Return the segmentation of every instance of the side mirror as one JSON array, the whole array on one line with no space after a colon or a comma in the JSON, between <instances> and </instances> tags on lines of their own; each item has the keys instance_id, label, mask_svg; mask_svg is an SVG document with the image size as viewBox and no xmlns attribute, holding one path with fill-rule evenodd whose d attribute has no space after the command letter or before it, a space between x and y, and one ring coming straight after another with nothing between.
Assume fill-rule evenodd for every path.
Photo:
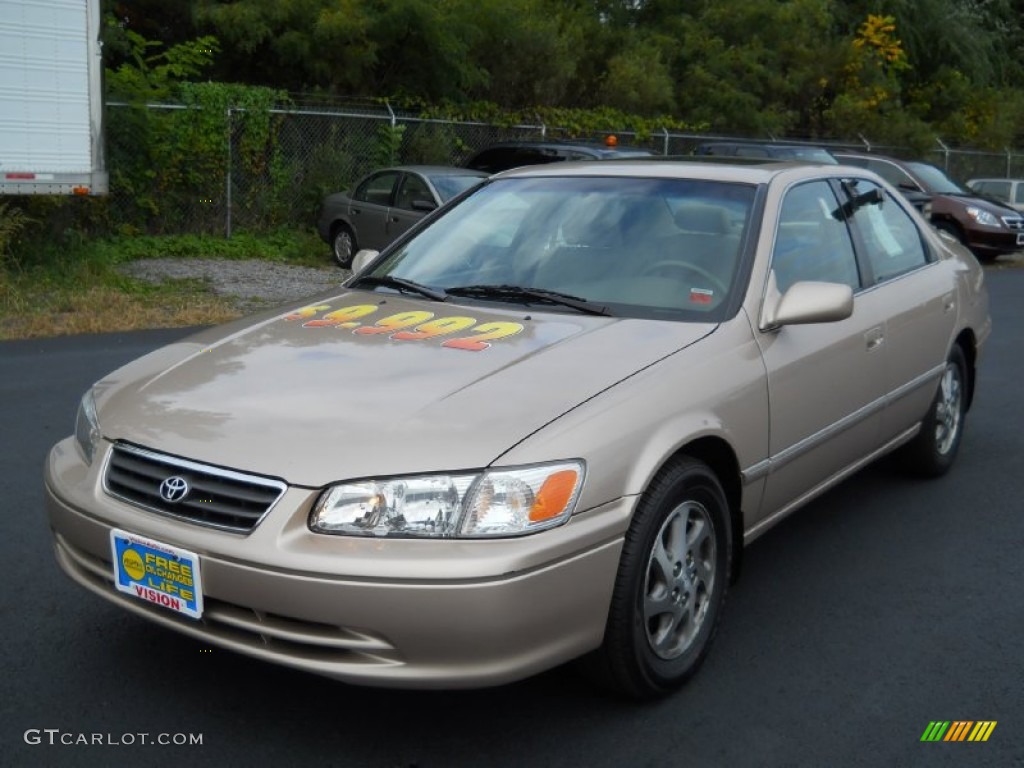
<instances>
[{"instance_id":1,"label":"side mirror","mask_svg":"<svg viewBox=\"0 0 1024 768\"><path fill-rule=\"evenodd\" d=\"M416 211L428 212L434 210L438 207L436 203L430 200L422 199L418 199L411 202L411 208Z\"/></svg>"},{"instance_id":2,"label":"side mirror","mask_svg":"<svg viewBox=\"0 0 1024 768\"><path fill-rule=\"evenodd\" d=\"M356 254L353 259L351 266L351 270L353 275L360 273L365 267L379 255L379 251L370 249L361 249Z\"/></svg>"},{"instance_id":3,"label":"side mirror","mask_svg":"<svg viewBox=\"0 0 1024 768\"><path fill-rule=\"evenodd\" d=\"M849 285L836 283L804 281L793 284L778 300L768 320L769 326L776 327L789 325L823 323L844 320L853 314L853 292Z\"/></svg>"}]
</instances>

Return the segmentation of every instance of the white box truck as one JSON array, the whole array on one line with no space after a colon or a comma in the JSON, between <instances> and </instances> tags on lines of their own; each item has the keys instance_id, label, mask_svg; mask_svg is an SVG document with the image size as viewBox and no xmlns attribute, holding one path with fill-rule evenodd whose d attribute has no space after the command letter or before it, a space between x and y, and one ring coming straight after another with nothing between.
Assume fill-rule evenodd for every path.
<instances>
[{"instance_id":1,"label":"white box truck","mask_svg":"<svg viewBox=\"0 0 1024 768\"><path fill-rule=\"evenodd\" d=\"M0 195L52 194L100 195L108 193L108 175L105 169L103 143L102 62L100 40L100 0L0 0Z\"/></svg>"}]
</instances>

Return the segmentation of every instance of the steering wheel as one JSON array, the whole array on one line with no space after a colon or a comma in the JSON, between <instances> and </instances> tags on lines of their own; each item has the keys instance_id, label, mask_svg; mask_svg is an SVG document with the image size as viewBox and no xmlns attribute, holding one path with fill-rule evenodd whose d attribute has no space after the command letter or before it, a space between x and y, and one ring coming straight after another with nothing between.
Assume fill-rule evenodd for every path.
<instances>
[{"instance_id":1,"label":"steering wheel","mask_svg":"<svg viewBox=\"0 0 1024 768\"><path fill-rule=\"evenodd\" d=\"M728 291L728 287L723 281L706 269L702 267L686 262L674 260L662 260L654 263L642 271L641 276L648 276L656 274L663 270L676 270L689 272L692 275L696 275L712 284L715 288L720 290L724 296Z\"/></svg>"}]
</instances>

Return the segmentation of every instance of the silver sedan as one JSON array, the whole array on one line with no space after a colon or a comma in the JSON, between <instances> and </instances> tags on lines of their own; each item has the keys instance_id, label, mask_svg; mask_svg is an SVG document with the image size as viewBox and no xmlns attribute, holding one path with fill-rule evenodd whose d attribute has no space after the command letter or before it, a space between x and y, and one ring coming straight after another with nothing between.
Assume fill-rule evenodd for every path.
<instances>
[{"instance_id":1,"label":"silver sedan","mask_svg":"<svg viewBox=\"0 0 1024 768\"><path fill-rule=\"evenodd\" d=\"M331 246L334 258L342 268L348 268L356 251L361 248L381 250L427 214L454 197L479 183L487 177L487 173L458 167L409 165L380 169L361 179L350 192L341 192L328 195L322 203L317 226L321 238Z\"/></svg>"},{"instance_id":2,"label":"silver sedan","mask_svg":"<svg viewBox=\"0 0 1024 768\"><path fill-rule=\"evenodd\" d=\"M106 376L83 396L74 434L54 446L46 466L47 503L58 563L75 582L138 616L226 649L358 684L464 688L510 682L581 656L609 683L634 697L664 694L682 684L707 656L744 548L789 514L877 458L890 453L915 474L933 476L949 471L959 450L991 324L983 270L970 252L932 229L897 191L867 169L823 165L605 161L555 164L501 173L481 184L375 258L330 294L177 342Z\"/></svg>"}]
</instances>

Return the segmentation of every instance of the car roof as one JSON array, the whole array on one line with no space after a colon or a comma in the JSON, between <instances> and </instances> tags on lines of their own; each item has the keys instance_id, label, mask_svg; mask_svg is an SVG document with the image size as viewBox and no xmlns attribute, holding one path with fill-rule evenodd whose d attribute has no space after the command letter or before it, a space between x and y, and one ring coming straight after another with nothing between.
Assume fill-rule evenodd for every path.
<instances>
[{"instance_id":1,"label":"car roof","mask_svg":"<svg viewBox=\"0 0 1024 768\"><path fill-rule=\"evenodd\" d=\"M661 178L672 179L709 180L742 183L765 184L782 173L801 172L808 177L823 173L833 173L836 166L812 164L782 160L772 160L758 163L710 162L694 158L693 160L680 159L662 160L641 160L619 159L590 162L557 163L516 168L497 174L495 178L588 176Z\"/></svg>"},{"instance_id":2,"label":"car roof","mask_svg":"<svg viewBox=\"0 0 1024 768\"><path fill-rule=\"evenodd\" d=\"M441 175L454 176L458 175L467 176L481 176L486 177L488 174L484 172L458 166L433 165L421 164L408 164L404 165L391 166L375 170L374 173L381 171L392 171L415 172L426 176L437 175Z\"/></svg>"},{"instance_id":3,"label":"car roof","mask_svg":"<svg viewBox=\"0 0 1024 768\"><path fill-rule=\"evenodd\" d=\"M867 159L878 159L898 163L910 162L900 158L871 152L852 151L840 150L833 150L832 154L838 157L851 157Z\"/></svg>"},{"instance_id":4,"label":"car roof","mask_svg":"<svg viewBox=\"0 0 1024 768\"><path fill-rule=\"evenodd\" d=\"M514 140L492 143L475 152L474 156L493 149L512 148L566 150L573 150L591 152L598 156L614 155L625 152L634 153L655 154L652 150L646 148L620 144L612 145L596 142Z\"/></svg>"},{"instance_id":5,"label":"car roof","mask_svg":"<svg viewBox=\"0 0 1024 768\"><path fill-rule=\"evenodd\" d=\"M823 146L801 142L790 142L739 140L713 140L700 143L693 150L694 156L703 157L760 157L793 159L802 162L834 165L838 162L829 149Z\"/></svg>"}]
</instances>

